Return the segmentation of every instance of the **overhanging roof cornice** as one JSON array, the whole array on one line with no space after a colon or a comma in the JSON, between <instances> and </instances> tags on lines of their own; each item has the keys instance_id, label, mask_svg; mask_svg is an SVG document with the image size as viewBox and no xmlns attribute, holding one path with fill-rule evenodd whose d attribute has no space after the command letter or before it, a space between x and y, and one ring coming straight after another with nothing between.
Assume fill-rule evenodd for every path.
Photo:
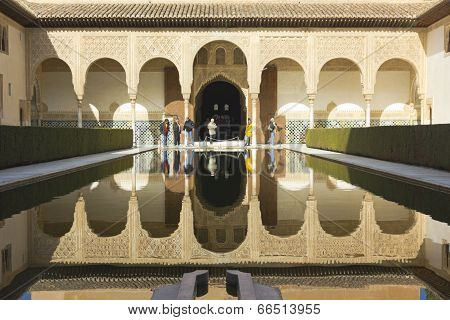
<instances>
[{"instance_id":1,"label":"overhanging roof cornice","mask_svg":"<svg viewBox=\"0 0 450 320\"><path fill-rule=\"evenodd\" d=\"M343 3L338 4L310 3L263 3L259 4L249 3L233 3L229 4L205 3L191 4L171 3L130 3L76 4L65 3L55 4L33 3L22 0L1 0L0 5L0 10L21 24L28 27L61 28L255 28L259 27L268 28L398 28L426 27L450 14L450 0L443 0L437 3Z\"/></svg>"}]
</instances>

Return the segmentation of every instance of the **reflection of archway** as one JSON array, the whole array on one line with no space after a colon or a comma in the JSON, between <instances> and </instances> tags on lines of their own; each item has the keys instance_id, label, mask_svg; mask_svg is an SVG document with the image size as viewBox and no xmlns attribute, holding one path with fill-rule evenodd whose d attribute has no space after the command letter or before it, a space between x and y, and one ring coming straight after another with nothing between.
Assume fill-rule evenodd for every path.
<instances>
[{"instance_id":1,"label":"reflection of archway","mask_svg":"<svg viewBox=\"0 0 450 320\"><path fill-rule=\"evenodd\" d=\"M212 211L218 216L223 216L235 208L241 205L246 193L246 186L247 178L244 172L244 161L243 157L236 153L228 153L224 154L218 153L210 153L208 154L201 154L197 156L196 161L195 192L203 207Z\"/></svg>"},{"instance_id":2,"label":"reflection of archway","mask_svg":"<svg viewBox=\"0 0 450 320\"><path fill-rule=\"evenodd\" d=\"M398 204L384 199L380 197L373 195L373 204L375 212L375 216L376 222L382 233L387 234L394 234L398 235L407 234L415 225L417 221L417 215L414 210L409 209Z\"/></svg>"},{"instance_id":3,"label":"reflection of archway","mask_svg":"<svg viewBox=\"0 0 450 320\"><path fill-rule=\"evenodd\" d=\"M217 135L217 139L230 139L241 136L241 127L245 122L245 105L243 92L233 84L228 81L218 80L205 85L199 92L196 97L196 125L199 129L197 131L198 139L204 139L206 132L206 126L210 119L214 118L218 126Z\"/></svg>"}]
</instances>

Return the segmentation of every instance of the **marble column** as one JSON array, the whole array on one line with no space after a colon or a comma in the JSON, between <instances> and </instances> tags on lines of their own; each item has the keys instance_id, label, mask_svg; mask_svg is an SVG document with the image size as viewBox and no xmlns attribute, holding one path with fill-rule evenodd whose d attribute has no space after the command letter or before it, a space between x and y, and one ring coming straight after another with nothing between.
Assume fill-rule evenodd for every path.
<instances>
[{"instance_id":1,"label":"marble column","mask_svg":"<svg viewBox=\"0 0 450 320\"><path fill-rule=\"evenodd\" d=\"M133 147L136 147L137 145L137 141L136 118L136 95L130 95L130 101L132 118L132 122L133 138Z\"/></svg>"},{"instance_id":2,"label":"marble column","mask_svg":"<svg viewBox=\"0 0 450 320\"><path fill-rule=\"evenodd\" d=\"M252 110L251 112L252 116L252 139L251 143L252 147L256 147L257 143L257 127L256 129L257 123L257 104L258 94L251 94Z\"/></svg>"},{"instance_id":3,"label":"marble column","mask_svg":"<svg viewBox=\"0 0 450 320\"><path fill-rule=\"evenodd\" d=\"M83 127L82 120L82 110L83 96L77 96L77 104L78 108L77 113L77 124L78 128L82 128Z\"/></svg>"},{"instance_id":4,"label":"marble column","mask_svg":"<svg viewBox=\"0 0 450 320\"><path fill-rule=\"evenodd\" d=\"M309 109L309 127L310 129L314 128L314 104L316 96L316 94L308 94L308 99L310 111Z\"/></svg>"},{"instance_id":5,"label":"marble column","mask_svg":"<svg viewBox=\"0 0 450 320\"><path fill-rule=\"evenodd\" d=\"M313 196L314 194L314 169L310 168L309 169L309 196Z\"/></svg>"},{"instance_id":6,"label":"marble column","mask_svg":"<svg viewBox=\"0 0 450 320\"><path fill-rule=\"evenodd\" d=\"M427 124L431 124L429 113L429 111L427 107L425 96L424 94L419 94L418 98L420 103L421 111L421 124L423 125Z\"/></svg>"},{"instance_id":7,"label":"marble column","mask_svg":"<svg viewBox=\"0 0 450 320\"><path fill-rule=\"evenodd\" d=\"M365 94L364 97L366 104L365 121L365 125L366 127L370 127L371 125L371 103L373 95L371 94Z\"/></svg>"}]
</instances>

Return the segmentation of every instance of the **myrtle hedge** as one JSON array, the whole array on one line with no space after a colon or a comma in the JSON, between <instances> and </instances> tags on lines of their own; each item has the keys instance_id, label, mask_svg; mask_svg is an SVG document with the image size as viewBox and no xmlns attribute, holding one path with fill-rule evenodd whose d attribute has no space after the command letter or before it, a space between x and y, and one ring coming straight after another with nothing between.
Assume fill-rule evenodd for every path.
<instances>
[{"instance_id":1,"label":"myrtle hedge","mask_svg":"<svg viewBox=\"0 0 450 320\"><path fill-rule=\"evenodd\" d=\"M437 125L399 126L360 128L318 129L309 129L306 135L306 143L308 147L333 151L349 154L363 156L378 159L446 170L450 171L450 124Z\"/></svg>"},{"instance_id":2,"label":"myrtle hedge","mask_svg":"<svg viewBox=\"0 0 450 320\"><path fill-rule=\"evenodd\" d=\"M132 130L112 129L58 128L28 127L6 126L0 126L0 169L16 166L49 161L121 149L130 148L132 145Z\"/></svg>"}]
</instances>

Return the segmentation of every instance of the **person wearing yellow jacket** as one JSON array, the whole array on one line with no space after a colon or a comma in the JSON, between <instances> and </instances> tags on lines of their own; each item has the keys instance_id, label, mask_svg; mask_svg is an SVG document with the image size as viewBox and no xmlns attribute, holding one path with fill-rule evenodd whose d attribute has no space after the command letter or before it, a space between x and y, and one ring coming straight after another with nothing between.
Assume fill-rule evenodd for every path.
<instances>
[{"instance_id":1,"label":"person wearing yellow jacket","mask_svg":"<svg viewBox=\"0 0 450 320\"><path fill-rule=\"evenodd\" d=\"M244 140L244 146L249 146L250 144L251 139L252 135L252 123L250 117L246 126Z\"/></svg>"}]
</instances>

